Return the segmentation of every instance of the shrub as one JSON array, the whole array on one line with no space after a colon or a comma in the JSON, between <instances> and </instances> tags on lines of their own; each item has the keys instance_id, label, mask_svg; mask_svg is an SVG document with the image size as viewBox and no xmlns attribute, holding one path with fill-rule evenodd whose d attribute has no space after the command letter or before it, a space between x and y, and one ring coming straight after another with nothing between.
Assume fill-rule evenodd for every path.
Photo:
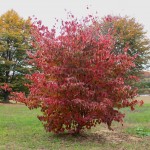
<instances>
[{"instance_id":1,"label":"shrub","mask_svg":"<svg viewBox=\"0 0 150 150\"><path fill-rule=\"evenodd\" d=\"M32 63L40 70L35 73L26 77L32 82L27 85L30 92L27 98L24 93L14 93L15 100L25 103L30 109L37 108L41 108L43 115L38 117L43 123L46 131L58 133L66 131L77 133L86 128L89 129L97 124L103 123L107 124L110 130L112 121L122 122L124 115L118 110L127 106L134 110L134 106L139 102L133 99L136 95L137 89L132 88L130 83L137 79L135 76L126 76L130 69L135 66L133 62L135 58L128 55L126 50L129 48L124 48L123 53L116 55L113 51L115 40L108 34L104 35L100 35L100 32L97 32L101 27L95 28L92 27L96 22L94 17L90 16L87 17L81 21L79 21L72 16L71 21L62 22L61 31L59 36L56 36L56 29L54 28L49 31L46 27L41 24L41 21L35 22L34 21L32 33L35 39L34 46L38 49L36 54L29 53L29 56L33 59Z\"/></svg>"}]
</instances>

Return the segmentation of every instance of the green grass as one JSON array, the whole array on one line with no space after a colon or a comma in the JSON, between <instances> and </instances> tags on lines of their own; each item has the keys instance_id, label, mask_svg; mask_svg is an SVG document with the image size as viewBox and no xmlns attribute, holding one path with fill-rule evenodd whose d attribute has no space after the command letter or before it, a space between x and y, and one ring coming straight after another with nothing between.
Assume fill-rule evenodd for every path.
<instances>
[{"instance_id":1,"label":"green grass","mask_svg":"<svg viewBox=\"0 0 150 150\"><path fill-rule=\"evenodd\" d=\"M131 111L130 109L126 109L124 110L126 114L125 121L125 125L126 123L128 127L126 128L126 132L132 134L136 134L140 136L150 136L150 104L144 104L144 106L142 107L136 107L135 111Z\"/></svg>"},{"instance_id":2,"label":"green grass","mask_svg":"<svg viewBox=\"0 0 150 150\"><path fill-rule=\"evenodd\" d=\"M146 134L150 132L150 104L146 104L142 107L137 107L136 111L132 112L128 109L123 110L126 114L125 122L123 127L119 124L115 123L113 124L115 131L108 131L106 127L103 125L98 126L87 132L86 132L80 136L72 136L68 134L55 135L50 133L46 133L40 121L35 117L41 112L38 110L29 110L26 106L18 104L0 104L0 150L28 150L32 149L37 150L116 150L120 149L137 150L143 149L146 150L150 150L150 141L149 143L150 137Z\"/></svg>"}]
</instances>

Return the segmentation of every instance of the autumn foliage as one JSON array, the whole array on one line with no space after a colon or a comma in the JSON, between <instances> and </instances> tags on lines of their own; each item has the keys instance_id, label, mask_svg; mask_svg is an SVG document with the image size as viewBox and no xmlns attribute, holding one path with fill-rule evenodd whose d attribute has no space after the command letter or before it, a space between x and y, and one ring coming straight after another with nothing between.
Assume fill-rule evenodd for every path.
<instances>
[{"instance_id":1,"label":"autumn foliage","mask_svg":"<svg viewBox=\"0 0 150 150\"><path fill-rule=\"evenodd\" d=\"M35 73L26 77L32 82L27 85L30 92L27 98L24 93L14 93L15 100L26 104L31 109L36 108L40 108L43 114L37 117L43 122L46 131L58 133L66 131L77 133L86 128L89 129L93 126L102 123L107 124L110 130L112 121L122 122L124 115L118 110L125 107L129 107L133 110L138 101L133 99L137 94L137 89L132 88L131 83L138 79L134 76L126 76L127 72L136 65L134 63L135 56L129 56L127 53L128 47L122 49L123 53L117 55L113 52L115 41L108 32L106 35L99 33L100 27L94 29L93 26L96 22L94 17L89 16L80 21L71 16L70 20L66 22L62 21L61 31L59 36L56 36L56 29L54 28L49 31L47 27L43 26L40 21L34 23L32 33L35 39L33 45L39 50L34 54L28 53L32 59L32 63L40 70ZM128 85L129 81L131 85Z\"/></svg>"},{"instance_id":2,"label":"autumn foliage","mask_svg":"<svg viewBox=\"0 0 150 150\"><path fill-rule=\"evenodd\" d=\"M0 94L3 93L4 94L4 98L7 99L8 99L8 96L12 90L12 89L9 84L5 83L4 84L0 86Z\"/></svg>"},{"instance_id":3,"label":"autumn foliage","mask_svg":"<svg viewBox=\"0 0 150 150\"><path fill-rule=\"evenodd\" d=\"M102 34L106 34L109 32L115 39L115 46L114 51L116 54L121 53L122 53L123 49L124 48L128 45L129 46L128 53L131 57L137 54L136 60L135 58L134 63L137 65L131 70L130 74L139 75L141 74L141 70L142 70L149 66L150 52L150 41L146 34L147 34L144 29L143 25L138 22L137 21L135 18L127 17L128 16L123 17L119 16L112 16L108 15L110 16L105 17L98 22L97 25L100 25ZM111 32L110 30L111 28Z\"/></svg>"},{"instance_id":4,"label":"autumn foliage","mask_svg":"<svg viewBox=\"0 0 150 150\"><path fill-rule=\"evenodd\" d=\"M27 50L32 48L30 43L31 39L30 32L30 24L31 26L30 19L26 20L19 16L19 15L15 10L10 10L0 16L0 101L5 103L7 102L8 104L9 100L10 90L7 91L1 88L1 86L7 87L5 86L8 85L12 88L12 91L26 91L27 93L27 89L22 85L27 82L24 78L24 76L32 71L28 66L27 60L29 59L26 53Z\"/></svg>"}]
</instances>

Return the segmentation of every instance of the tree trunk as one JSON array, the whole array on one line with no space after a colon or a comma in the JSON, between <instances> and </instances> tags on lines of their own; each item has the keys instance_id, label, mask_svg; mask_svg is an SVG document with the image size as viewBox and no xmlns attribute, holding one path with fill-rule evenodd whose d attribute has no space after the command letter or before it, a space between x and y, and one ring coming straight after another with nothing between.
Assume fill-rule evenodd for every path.
<instances>
[{"instance_id":1,"label":"tree trunk","mask_svg":"<svg viewBox=\"0 0 150 150\"><path fill-rule=\"evenodd\" d=\"M9 103L9 92L8 91L4 91L3 94L3 101L1 102L5 103Z\"/></svg>"},{"instance_id":2,"label":"tree trunk","mask_svg":"<svg viewBox=\"0 0 150 150\"><path fill-rule=\"evenodd\" d=\"M82 127L84 126L82 126L78 124L78 125L75 132L74 131L73 135L79 135L81 130L82 130Z\"/></svg>"}]
</instances>

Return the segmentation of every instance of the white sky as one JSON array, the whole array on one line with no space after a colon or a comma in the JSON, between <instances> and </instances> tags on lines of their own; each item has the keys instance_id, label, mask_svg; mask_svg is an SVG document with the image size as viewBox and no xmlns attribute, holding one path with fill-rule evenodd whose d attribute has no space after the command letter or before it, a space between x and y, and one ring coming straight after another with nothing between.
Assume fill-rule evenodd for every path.
<instances>
[{"instance_id":1,"label":"white sky","mask_svg":"<svg viewBox=\"0 0 150 150\"><path fill-rule=\"evenodd\" d=\"M67 17L66 16L65 8L68 11L70 11L76 16L80 18L87 15L92 13L93 15L97 11L100 16L101 17L102 17L109 14L114 15L119 15L124 16L122 15L127 15L131 17L135 17L138 22L143 24L145 29L148 33L147 35L150 37L150 0L41 0L0 0L0 15L1 15L10 9L13 9L19 13L19 15L25 18L35 15L38 19L42 20L44 24L48 26L52 26L54 23L54 18L58 18L58 19ZM87 5L91 7L88 11L86 8Z\"/></svg>"}]
</instances>

